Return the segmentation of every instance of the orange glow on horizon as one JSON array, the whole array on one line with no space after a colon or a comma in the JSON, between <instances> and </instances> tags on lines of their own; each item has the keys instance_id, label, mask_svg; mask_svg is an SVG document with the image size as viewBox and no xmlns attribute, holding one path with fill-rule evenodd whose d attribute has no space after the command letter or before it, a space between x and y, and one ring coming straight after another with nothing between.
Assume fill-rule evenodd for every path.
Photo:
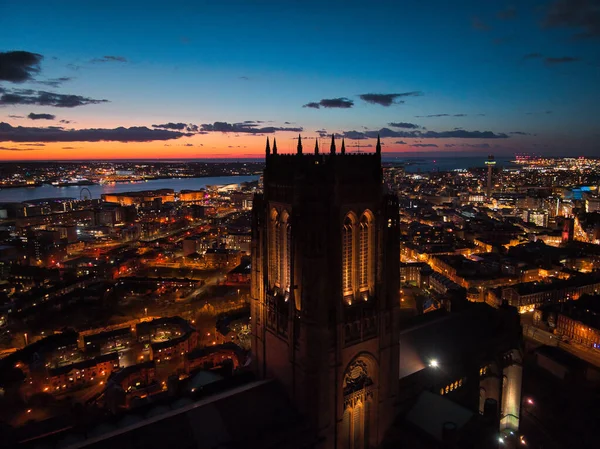
<instances>
[{"instance_id":1,"label":"orange glow on horizon","mask_svg":"<svg viewBox=\"0 0 600 449\"><path fill-rule=\"evenodd\" d=\"M234 159L261 158L264 154L266 136L214 133L163 141L139 142L29 142L25 143L15 142L0 142L0 161L87 160L125 160L130 159L153 160L229 158ZM425 156L432 152L439 153L443 146L443 142L434 150L428 151L410 144L398 145L392 143L384 144L383 153L419 153ZM274 136L277 140L277 146L280 153L295 153L297 142L296 133L280 133L268 136L271 142ZM314 136L302 136L307 138L303 148L306 153L311 152L314 145ZM330 137L318 139L321 152L326 153L329 148ZM346 138L347 152L354 152L352 141ZM457 148L452 151L445 151L450 156L467 150ZM373 147L359 148L364 152L375 152ZM338 138L338 150L342 140Z\"/></svg>"}]
</instances>

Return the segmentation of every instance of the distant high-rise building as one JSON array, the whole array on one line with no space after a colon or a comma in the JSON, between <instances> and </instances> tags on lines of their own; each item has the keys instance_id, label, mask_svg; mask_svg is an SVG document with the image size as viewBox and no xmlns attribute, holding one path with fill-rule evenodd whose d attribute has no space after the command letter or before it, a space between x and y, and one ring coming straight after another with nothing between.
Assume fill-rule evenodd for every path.
<instances>
[{"instance_id":1,"label":"distant high-rise building","mask_svg":"<svg viewBox=\"0 0 600 449\"><path fill-rule=\"evenodd\" d=\"M494 156L490 154L485 162L488 168L487 177L487 181L486 194L488 198L491 197L492 189L493 184L492 183L493 169L496 163L495 159L494 161Z\"/></svg>"},{"instance_id":2,"label":"distant high-rise building","mask_svg":"<svg viewBox=\"0 0 600 449\"><path fill-rule=\"evenodd\" d=\"M572 218L565 218L563 225L562 237L563 243L565 243L572 242L574 238L574 219Z\"/></svg>"},{"instance_id":3,"label":"distant high-rise building","mask_svg":"<svg viewBox=\"0 0 600 449\"><path fill-rule=\"evenodd\" d=\"M591 213L600 211L600 198L594 197L588 197L586 200L585 206L586 208L586 212Z\"/></svg>"},{"instance_id":4,"label":"distant high-rise building","mask_svg":"<svg viewBox=\"0 0 600 449\"><path fill-rule=\"evenodd\" d=\"M544 211L532 211L530 215L529 221L537 225L535 226L543 227L547 227L548 223L548 212Z\"/></svg>"},{"instance_id":5,"label":"distant high-rise building","mask_svg":"<svg viewBox=\"0 0 600 449\"><path fill-rule=\"evenodd\" d=\"M329 152L319 152L317 145L313 154L303 154L300 137L296 154L278 154L274 143L272 151L267 141L264 194L255 196L253 204L252 247L252 348L259 377L275 377L284 385L295 406L307 417L323 448L365 448L378 446L393 419L398 386L399 352L399 209L397 196L385 194L382 182L381 146L378 140L375 154L346 154L344 141L338 154L333 137Z\"/></svg>"}]
</instances>

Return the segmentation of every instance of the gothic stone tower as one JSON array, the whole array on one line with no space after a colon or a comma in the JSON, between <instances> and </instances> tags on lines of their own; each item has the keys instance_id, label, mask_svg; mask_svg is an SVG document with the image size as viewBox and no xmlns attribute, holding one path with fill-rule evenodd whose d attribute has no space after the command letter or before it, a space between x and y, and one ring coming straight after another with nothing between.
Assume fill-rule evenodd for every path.
<instances>
[{"instance_id":1,"label":"gothic stone tower","mask_svg":"<svg viewBox=\"0 0 600 449\"><path fill-rule=\"evenodd\" d=\"M272 151L267 139L264 194L255 196L253 208L252 253L252 345L255 367L260 377L276 378L284 385L297 408L309 421L321 448L365 449L377 446L395 415L394 408L398 387L399 229L398 202L395 196L385 194L382 182L381 147L379 140L375 154L346 154L343 140L340 153L336 153L333 136L329 153L320 153L317 143L313 154L303 154L300 137L296 154L278 154L275 139Z\"/></svg>"}]
</instances>

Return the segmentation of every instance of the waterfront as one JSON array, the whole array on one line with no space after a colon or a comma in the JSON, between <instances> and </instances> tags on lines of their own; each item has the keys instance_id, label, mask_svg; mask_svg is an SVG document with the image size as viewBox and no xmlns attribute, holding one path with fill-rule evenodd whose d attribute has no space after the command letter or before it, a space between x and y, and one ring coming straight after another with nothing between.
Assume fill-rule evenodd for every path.
<instances>
[{"instance_id":1,"label":"waterfront","mask_svg":"<svg viewBox=\"0 0 600 449\"><path fill-rule=\"evenodd\" d=\"M439 157L392 157L384 155L382 159L384 162L404 165L406 172L421 172L444 171L459 169L481 168L485 167L485 162L488 157L484 155L478 156L463 156L453 157L449 156ZM514 156L501 156L495 158L497 167L507 167L516 166L511 161L515 160Z\"/></svg>"},{"instance_id":2,"label":"waterfront","mask_svg":"<svg viewBox=\"0 0 600 449\"><path fill-rule=\"evenodd\" d=\"M104 193L115 193L161 189L171 189L175 191L188 190L197 190L210 185L223 185L254 181L258 180L259 176L252 175L248 176L229 176L215 177L158 179L141 182L107 184L101 185L58 187L47 184L37 187L28 187L4 189L0 189L0 202L18 202L29 201L46 198L80 198L82 189L88 189L93 199L99 198Z\"/></svg>"}]
</instances>

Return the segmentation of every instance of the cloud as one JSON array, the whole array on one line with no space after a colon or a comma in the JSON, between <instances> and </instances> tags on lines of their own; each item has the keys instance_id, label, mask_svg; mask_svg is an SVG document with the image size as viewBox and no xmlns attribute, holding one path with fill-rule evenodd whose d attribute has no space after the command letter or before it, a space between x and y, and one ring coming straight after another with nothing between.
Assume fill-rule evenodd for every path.
<instances>
[{"instance_id":1,"label":"cloud","mask_svg":"<svg viewBox=\"0 0 600 449\"><path fill-rule=\"evenodd\" d=\"M107 55L109 56L104 56L100 58L95 58L89 61L92 63L98 63L115 62L119 62L123 63L128 62L126 58L122 56L113 56Z\"/></svg>"},{"instance_id":2,"label":"cloud","mask_svg":"<svg viewBox=\"0 0 600 449\"><path fill-rule=\"evenodd\" d=\"M449 114L431 114L433 115L417 116L414 117L418 118L424 118L441 117L446 117L451 115Z\"/></svg>"},{"instance_id":3,"label":"cloud","mask_svg":"<svg viewBox=\"0 0 600 449\"><path fill-rule=\"evenodd\" d=\"M320 129L315 131L319 136L319 137L323 138L328 136L329 134L327 130L325 129Z\"/></svg>"},{"instance_id":4,"label":"cloud","mask_svg":"<svg viewBox=\"0 0 600 449\"><path fill-rule=\"evenodd\" d=\"M68 146L64 146L66 147L62 147L62 149L72 150L73 149L78 149L82 147L76 147Z\"/></svg>"},{"instance_id":5,"label":"cloud","mask_svg":"<svg viewBox=\"0 0 600 449\"><path fill-rule=\"evenodd\" d=\"M340 108L345 109L353 107L354 101L349 99L345 97L341 97L337 98L327 99L322 99L318 102L310 102L302 106L304 107L318 109L322 107L325 108Z\"/></svg>"},{"instance_id":6,"label":"cloud","mask_svg":"<svg viewBox=\"0 0 600 449\"><path fill-rule=\"evenodd\" d=\"M74 123L74 122L70 120L66 120L62 119L64 120L60 120L60 123L68 124L73 123Z\"/></svg>"},{"instance_id":7,"label":"cloud","mask_svg":"<svg viewBox=\"0 0 600 449\"><path fill-rule=\"evenodd\" d=\"M414 116L417 118L426 118L445 117L466 117L470 115L468 114L461 113L457 114L450 114L444 113L442 114L435 114L420 116ZM486 115L481 113L479 114L472 114L472 116L484 116Z\"/></svg>"},{"instance_id":8,"label":"cloud","mask_svg":"<svg viewBox=\"0 0 600 449\"><path fill-rule=\"evenodd\" d=\"M8 115L9 118L21 119L25 118L24 116L14 115Z\"/></svg>"},{"instance_id":9,"label":"cloud","mask_svg":"<svg viewBox=\"0 0 600 449\"><path fill-rule=\"evenodd\" d=\"M524 61L525 60L532 59L538 59L543 57L543 55L539 53L530 53L523 56Z\"/></svg>"},{"instance_id":10,"label":"cloud","mask_svg":"<svg viewBox=\"0 0 600 449\"><path fill-rule=\"evenodd\" d=\"M318 109L320 108L320 104L317 102L310 102L302 106L305 108L311 108Z\"/></svg>"},{"instance_id":11,"label":"cloud","mask_svg":"<svg viewBox=\"0 0 600 449\"><path fill-rule=\"evenodd\" d=\"M343 137L354 140L361 140L369 138L369 137L366 132L364 132L352 130L353 131L346 131L342 133L341 137Z\"/></svg>"},{"instance_id":12,"label":"cloud","mask_svg":"<svg viewBox=\"0 0 600 449\"><path fill-rule=\"evenodd\" d=\"M186 136L190 136L193 134L176 131L151 129L145 127L132 127L130 128L120 127L112 129L105 129L99 128L72 130L65 130L59 127L14 127L7 123L0 122L0 142L4 141L23 142L71 142L84 141L91 142L108 141L131 142L147 142L152 141L177 139Z\"/></svg>"},{"instance_id":13,"label":"cloud","mask_svg":"<svg viewBox=\"0 0 600 449\"><path fill-rule=\"evenodd\" d=\"M497 18L501 20L509 20L513 19L517 17L517 11L515 7L514 6L510 6L505 9L497 12Z\"/></svg>"},{"instance_id":14,"label":"cloud","mask_svg":"<svg viewBox=\"0 0 600 449\"><path fill-rule=\"evenodd\" d=\"M438 145L434 144L413 144L410 146L415 147L433 147L438 148Z\"/></svg>"},{"instance_id":15,"label":"cloud","mask_svg":"<svg viewBox=\"0 0 600 449\"><path fill-rule=\"evenodd\" d=\"M491 29L491 27L487 24L477 17L473 17L472 22L472 28L480 31L487 31Z\"/></svg>"},{"instance_id":16,"label":"cloud","mask_svg":"<svg viewBox=\"0 0 600 449\"><path fill-rule=\"evenodd\" d=\"M84 105L105 103L109 101L104 99L99 100L77 95L56 93L43 91L37 91L29 89L14 89L3 93L0 97L0 106L21 104L26 105L36 105L71 108Z\"/></svg>"},{"instance_id":17,"label":"cloud","mask_svg":"<svg viewBox=\"0 0 600 449\"><path fill-rule=\"evenodd\" d=\"M548 57L544 59L544 62L548 65L553 65L558 64L569 63L579 61L579 58L565 56L563 57Z\"/></svg>"},{"instance_id":18,"label":"cloud","mask_svg":"<svg viewBox=\"0 0 600 449\"><path fill-rule=\"evenodd\" d=\"M376 104L383 106L388 107L393 104L400 104L405 102L403 101L398 101L398 98L416 96L421 96L424 94L419 91L415 91L411 92L400 93L382 94L376 94L372 93L364 94L359 95L360 98L367 103Z\"/></svg>"},{"instance_id":19,"label":"cloud","mask_svg":"<svg viewBox=\"0 0 600 449\"><path fill-rule=\"evenodd\" d=\"M56 116L51 114L43 113L37 114L32 112L26 117L32 120L55 120Z\"/></svg>"},{"instance_id":20,"label":"cloud","mask_svg":"<svg viewBox=\"0 0 600 449\"><path fill-rule=\"evenodd\" d=\"M393 142L396 144L405 145L408 143L406 142L401 140L399 141Z\"/></svg>"},{"instance_id":21,"label":"cloud","mask_svg":"<svg viewBox=\"0 0 600 449\"><path fill-rule=\"evenodd\" d=\"M486 149L490 148L490 145L486 143L482 143L484 144L463 144L463 147L477 148L482 149Z\"/></svg>"},{"instance_id":22,"label":"cloud","mask_svg":"<svg viewBox=\"0 0 600 449\"><path fill-rule=\"evenodd\" d=\"M372 138L376 138L378 135L382 138L388 138L392 137L401 138L456 138L469 139L473 138L486 139L499 139L510 138L506 133L495 133L491 131L474 131L458 130L435 132L437 131L397 131L386 128L382 128L378 130L360 131L355 130L342 132L341 136L350 139L358 140Z\"/></svg>"},{"instance_id":23,"label":"cloud","mask_svg":"<svg viewBox=\"0 0 600 449\"><path fill-rule=\"evenodd\" d=\"M574 37L579 38L595 38L600 37L600 5L598 0L556 0L550 6L547 12L543 25L548 28L570 28L580 30Z\"/></svg>"},{"instance_id":24,"label":"cloud","mask_svg":"<svg viewBox=\"0 0 600 449\"><path fill-rule=\"evenodd\" d=\"M58 78L49 79L45 80L41 80L35 81L36 84L40 84L55 88L59 87L64 83L69 81L73 79L72 77L60 77Z\"/></svg>"},{"instance_id":25,"label":"cloud","mask_svg":"<svg viewBox=\"0 0 600 449\"><path fill-rule=\"evenodd\" d=\"M247 81L248 81L251 79L247 76L240 76L239 79Z\"/></svg>"},{"instance_id":26,"label":"cloud","mask_svg":"<svg viewBox=\"0 0 600 449\"><path fill-rule=\"evenodd\" d=\"M417 129L421 128L420 126L415 124L404 122L391 122L387 124L392 127L410 129Z\"/></svg>"},{"instance_id":27,"label":"cloud","mask_svg":"<svg viewBox=\"0 0 600 449\"><path fill-rule=\"evenodd\" d=\"M241 123L215 122L211 124L204 124L200 125L200 132L211 132L234 133L261 134L269 134L281 131L300 132L304 131L302 127L275 127L271 126L267 127L259 127L255 124Z\"/></svg>"},{"instance_id":28,"label":"cloud","mask_svg":"<svg viewBox=\"0 0 600 449\"><path fill-rule=\"evenodd\" d=\"M32 151L39 150L36 148L31 148L13 147L4 147L0 146L0 151Z\"/></svg>"},{"instance_id":29,"label":"cloud","mask_svg":"<svg viewBox=\"0 0 600 449\"><path fill-rule=\"evenodd\" d=\"M43 58L42 55L25 51L10 51L8 52L0 52L0 80L19 83L32 80L34 75L40 72L40 63Z\"/></svg>"},{"instance_id":30,"label":"cloud","mask_svg":"<svg viewBox=\"0 0 600 449\"><path fill-rule=\"evenodd\" d=\"M168 122L170 123L162 124L153 124L152 127L155 128L159 128L175 130L182 130L186 129L188 125L184 123L176 123Z\"/></svg>"},{"instance_id":31,"label":"cloud","mask_svg":"<svg viewBox=\"0 0 600 449\"><path fill-rule=\"evenodd\" d=\"M451 131L447 131L439 132L429 131L421 133L420 137L425 138L472 138L495 139L502 139L510 137L504 133L495 133L491 131L477 131L455 130Z\"/></svg>"},{"instance_id":32,"label":"cloud","mask_svg":"<svg viewBox=\"0 0 600 449\"><path fill-rule=\"evenodd\" d=\"M514 132L510 132L507 134L516 135L530 136L532 134L528 133L519 131L512 131Z\"/></svg>"},{"instance_id":33,"label":"cloud","mask_svg":"<svg viewBox=\"0 0 600 449\"><path fill-rule=\"evenodd\" d=\"M447 148L453 148L457 146L456 144L445 144L444 146Z\"/></svg>"},{"instance_id":34,"label":"cloud","mask_svg":"<svg viewBox=\"0 0 600 449\"><path fill-rule=\"evenodd\" d=\"M46 146L45 144L41 143L21 143L18 145L23 146L33 146L42 147Z\"/></svg>"}]
</instances>

